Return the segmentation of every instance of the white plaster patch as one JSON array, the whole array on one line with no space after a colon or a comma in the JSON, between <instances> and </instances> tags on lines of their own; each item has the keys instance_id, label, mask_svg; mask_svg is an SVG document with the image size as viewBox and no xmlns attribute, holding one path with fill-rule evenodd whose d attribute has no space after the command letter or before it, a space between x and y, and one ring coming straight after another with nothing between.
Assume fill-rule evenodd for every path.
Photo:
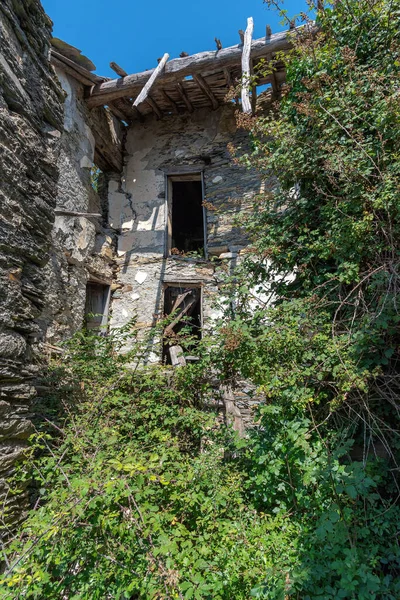
<instances>
[{"instance_id":1,"label":"white plaster patch","mask_svg":"<svg viewBox=\"0 0 400 600\"><path fill-rule=\"evenodd\" d=\"M134 221L133 220L127 221L121 224L123 225L121 226L122 230L127 230L131 231L133 229Z\"/></svg>"},{"instance_id":2,"label":"white plaster patch","mask_svg":"<svg viewBox=\"0 0 400 600\"><path fill-rule=\"evenodd\" d=\"M146 220L138 221L137 231L142 231L163 230L163 214L159 207L155 206L152 211L151 216Z\"/></svg>"},{"instance_id":3,"label":"white plaster patch","mask_svg":"<svg viewBox=\"0 0 400 600\"><path fill-rule=\"evenodd\" d=\"M89 158L88 156L83 156L81 160L80 161L80 167L83 168L92 168L93 164L93 163Z\"/></svg>"},{"instance_id":4,"label":"white plaster patch","mask_svg":"<svg viewBox=\"0 0 400 600\"><path fill-rule=\"evenodd\" d=\"M131 299L135 301L139 299L140 299L140 294L136 293L132 293L131 295Z\"/></svg>"},{"instance_id":5,"label":"white plaster patch","mask_svg":"<svg viewBox=\"0 0 400 600\"><path fill-rule=\"evenodd\" d=\"M142 271L138 271L135 277L135 281L140 284L145 283L143 282L147 279L148 275L146 272Z\"/></svg>"},{"instance_id":6,"label":"white plaster patch","mask_svg":"<svg viewBox=\"0 0 400 600\"><path fill-rule=\"evenodd\" d=\"M215 184L220 183L223 179L223 177L221 176L217 176L211 181Z\"/></svg>"},{"instance_id":7,"label":"white plaster patch","mask_svg":"<svg viewBox=\"0 0 400 600\"><path fill-rule=\"evenodd\" d=\"M117 252L118 256L122 256L126 254L126 251L118 250Z\"/></svg>"}]
</instances>

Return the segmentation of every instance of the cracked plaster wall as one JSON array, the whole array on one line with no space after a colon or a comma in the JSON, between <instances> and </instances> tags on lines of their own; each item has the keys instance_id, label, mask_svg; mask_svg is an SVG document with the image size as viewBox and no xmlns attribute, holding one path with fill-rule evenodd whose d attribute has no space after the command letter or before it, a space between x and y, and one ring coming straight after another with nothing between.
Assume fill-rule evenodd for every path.
<instances>
[{"instance_id":1,"label":"cracked plaster wall","mask_svg":"<svg viewBox=\"0 0 400 600\"><path fill-rule=\"evenodd\" d=\"M163 309L163 285L167 283L203 283L203 311L204 327L210 329L218 313L215 303L221 279L226 272L232 271L241 254L246 253L247 239L234 222L239 212L245 211L254 196L261 191L262 182L255 172L233 165L227 147L229 143L243 145L248 134L237 130L233 107L226 105L215 111L201 110L189 115L171 116L160 121L150 120L133 125L128 132L126 144L125 170L122 182L111 181L109 189L110 223L119 231L118 242L119 288L113 295L112 327L121 327L136 315L138 329L146 330L157 321ZM221 260L214 261L173 256L164 259L167 206L165 183L165 172L176 171L193 164L204 172L205 196L207 203L207 243L209 254ZM150 362L157 362L161 357L156 344L149 356Z\"/></svg>"}]
</instances>

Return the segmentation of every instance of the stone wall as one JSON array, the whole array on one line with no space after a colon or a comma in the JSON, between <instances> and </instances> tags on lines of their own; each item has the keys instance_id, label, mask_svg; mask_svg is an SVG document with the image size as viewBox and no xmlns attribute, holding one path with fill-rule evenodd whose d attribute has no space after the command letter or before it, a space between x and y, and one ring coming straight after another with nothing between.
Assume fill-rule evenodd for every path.
<instances>
[{"instance_id":1,"label":"stone wall","mask_svg":"<svg viewBox=\"0 0 400 600\"><path fill-rule=\"evenodd\" d=\"M0 221L0 493L0 513L7 524L18 519L27 500L26 493L14 499L9 492L5 480L20 457L31 431L29 417L31 399L35 393L32 384L36 372L32 358L32 348L41 333L37 321L46 301L46 282L43 269L49 258L50 239L56 201L58 174L57 163L62 125L62 92L49 64L49 40L51 33L51 23L37 0L3 0L0 4Z\"/></svg>"},{"instance_id":2,"label":"stone wall","mask_svg":"<svg viewBox=\"0 0 400 600\"><path fill-rule=\"evenodd\" d=\"M167 283L201 283L203 290L203 322L205 329L210 328L217 313L214 303L222 276L233 269L242 252L246 251L247 239L235 223L235 217L246 209L254 195L260 192L261 182L257 174L233 164L227 148L229 143L243 145L247 137L245 132L237 130L233 106L226 105L215 111L201 110L189 115L171 116L160 121L150 119L132 126L127 136L124 178L121 184L111 181L109 194L110 220L114 228L119 229L118 246L119 281L122 287L114 294L112 326L122 326L136 315L138 328L145 330L153 325L163 310L163 286ZM175 256L165 257L165 246L167 222L166 174L190 168L204 172L208 254L221 260L209 260ZM157 362L160 357L158 347L149 356L150 361Z\"/></svg>"},{"instance_id":3,"label":"stone wall","mask_svg":"<svg viewBox=\"0 0 400 600\"><path fill-rule=\"evenodd\" d=\"M113 281L115 234L108 226L108 214L107 197L102 197L102 191L106 188L109 173L122 168L122 126L103 107L90 112L85 103L83 85L57 67L57 76L65 93L65 105L64 124L58 161L59 175L55 222L52 232L52 244L51 259L46 268L47 286L46 305L41 317L41 325L47 341L53 345L71 335L81 327L84 320L87 282L91 280L111 285ZM99 190L95 192L91 171L94 164L106 171L99 177ZM113 162L109 161L102 151L104 147L108 149ZM100 217L76 216L76 213L101 215Z\"/></svg>"}]
</instances>

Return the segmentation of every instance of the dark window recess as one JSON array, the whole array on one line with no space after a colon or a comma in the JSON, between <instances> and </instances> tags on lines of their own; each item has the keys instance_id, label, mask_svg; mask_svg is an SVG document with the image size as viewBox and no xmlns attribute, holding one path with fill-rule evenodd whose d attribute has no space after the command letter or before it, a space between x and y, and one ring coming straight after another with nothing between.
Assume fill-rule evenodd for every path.
<instances>
[{"instance_id":1,"label":"dark window recess","mask_svg":"<svg viewBox=\"0 0 400 600\"><path fill-rule=\"evenodd\" d=\"M202 323L201 308L201 287L169 286L165 289L164 300L164 312L165 316L171 315L171 320L164 330L163 361L167 364L172 364L170 350L173 347L178 347L182 350L184 355L190 354L194 351L197 341L201 339L201 327Z\"/></svg>"},{"instance_id":2,"label":"dark window recess","mask_svg":"<svg viewBox=\"0 0 400 600\"><path fill-rule=\"evenodd\" d=\"M104 327L104 333L106 333L106 329L108 316L108 310L110 291L110 286L93 282L89 282L86 287L85 323L86 328L91 330L101 328L99 327Z\"/></svg>"},{"instance_id":3,"label":"dark window recess","mask_svg":"<svg viewBox=\"0 0 400 600\"><path fill-rule=\"evenodd\" d=\"M202 185L201 181L172 181L172 217L171 248L172 254L175 249L181 252L203 251L204 247L204 221L202 201Z\"/></svg>"}]
</instances>

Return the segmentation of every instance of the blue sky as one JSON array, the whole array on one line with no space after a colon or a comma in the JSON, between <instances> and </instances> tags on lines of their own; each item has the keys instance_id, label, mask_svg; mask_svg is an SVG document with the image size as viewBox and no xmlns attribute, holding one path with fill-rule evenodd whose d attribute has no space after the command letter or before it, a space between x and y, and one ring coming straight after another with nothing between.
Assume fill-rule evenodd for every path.
<instances>
[{"instance_id":1,"label":"blue sky","mask_svg":"<svg viewBox=\"0 0 400 600\"><path fill-rule=\"evenodd\" d=\"M168 52L172 59L184 51L190 54L215 48L214 36L220 38L224 47L239 43L238 29L246 29L247 17L253 16L255 25L254 37L263 37L266 24L270 24L274 33L281 30L283 26L279 24L280 17L273 11L268 10L262 0L168 0L41 0L44 8L54 23L54 35L77 47L95 63L97 73L106 76L115 76L109 67L109 61L115 61L129 73L139 72L156 66L157 58ZM285 7L291 16L305 10L306 0L285 0Z\"/></svg>"}]
</instances>

